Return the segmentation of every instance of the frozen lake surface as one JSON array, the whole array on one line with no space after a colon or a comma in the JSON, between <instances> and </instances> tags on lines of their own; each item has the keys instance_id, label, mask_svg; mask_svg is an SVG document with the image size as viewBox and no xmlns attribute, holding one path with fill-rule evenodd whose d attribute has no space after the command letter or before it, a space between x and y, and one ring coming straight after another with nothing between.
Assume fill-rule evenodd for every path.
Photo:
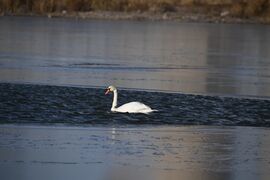
<instances>
[{"instance_id":1,"label":"frozen lake surface","mask_svg":"<svg viewBox=\"0 0 270 180\"><path fill-rule=\"evenodd\" d=\"M266 180L269 178L270 166L270 130L262 128L238 127L231 128L210 126L145 126L139 128L135 126L122 128L108 127L76 127L26 126L0 125L0 175L1 179L8 179L27 180L32 179L49 180L56 180L63 179L67 180L82 179L112 180L127 179L133 180L142 179L148 180L181 179L188 179L193 180L197 179L242 180Z\"/></svg>"},{"instance_id":2,"label":"frozen lake surface","mask_svg":"<svg viewBox=\"0 0 270 180\"><path fill-rule=\"evenodd\" d=\"M104 87L111 84L124 88L148 89L155 91L167 91L202 94L213 94L270 97L270 26L262 25L252 25L192 23L137 21L114 21L82 20L58 18L52 19L36 17L0 17L0 82L9 82L77 86L93 86Z\"/></svg>"}]
</instances>

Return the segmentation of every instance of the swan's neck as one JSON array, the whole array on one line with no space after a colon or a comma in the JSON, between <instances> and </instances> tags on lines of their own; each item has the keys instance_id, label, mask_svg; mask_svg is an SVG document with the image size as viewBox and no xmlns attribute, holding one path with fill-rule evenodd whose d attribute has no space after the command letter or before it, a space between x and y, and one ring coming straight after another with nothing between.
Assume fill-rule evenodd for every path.
<instances>
[{"instance_id":1,"label":"swan's neck","mask_svg":"<svg viewBox=\"0 0 270 180\"><path fill-rule=\"evenodd\" d=\"M113 100L111 110L115 110L117 105L117 101L118 95L117 90L114 90L113 93Z\"/></svg>"}]
</instances>

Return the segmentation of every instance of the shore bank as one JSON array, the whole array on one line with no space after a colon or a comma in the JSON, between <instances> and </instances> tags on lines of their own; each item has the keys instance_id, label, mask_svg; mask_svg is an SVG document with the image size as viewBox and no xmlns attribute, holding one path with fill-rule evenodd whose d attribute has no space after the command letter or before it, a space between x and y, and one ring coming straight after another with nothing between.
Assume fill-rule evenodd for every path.
<instances>
[{"instance_id":1,"label":"shore bank","mask_svg":"<svg viewBox=\"0 0 270 180\"><path fill-rule=\"evenodd\" d=\"M86 19L98 19L121 20L172 20L188 22L200 22L223 23L257 23L270 24L270 0L259 0L249 1L241 0L237 1L229 0L224 1L218 0L147 0L113 0L109 1L105 0L76 0L72 1L68 0L54 1L55 0L49 1L41 0L37 1L29 0L28 1L18 0L12 1L10 0L0 1L0 15L37 16L46 16L50 18L57 17L66 17Z\"/></svg>"},{"instance_id":2,"label":"shore bank","mask_svg":"<svg viewBox=\"0 0 270 180\"><path fill-rule=\"evenodd\" d=\"M229 11L224 11L219 13L217 12L214 14L204 14L191 12L187 11L173 12L142 12L138 11L134 12L127 12L105 11L100 11L78 12L71 12L63 11L61 12L54 12L42 14L28 13L2 13L0 16L22 16L37 17L60 18L88 19L111 20L121 20L152 21L171 21L186 22L221 23L236 23L240 24L244 23L249 24L249 23L254 24L270 24L270 19L260 17L246 18L233 17L229 15Z\"/></svg>"}]
</instances>

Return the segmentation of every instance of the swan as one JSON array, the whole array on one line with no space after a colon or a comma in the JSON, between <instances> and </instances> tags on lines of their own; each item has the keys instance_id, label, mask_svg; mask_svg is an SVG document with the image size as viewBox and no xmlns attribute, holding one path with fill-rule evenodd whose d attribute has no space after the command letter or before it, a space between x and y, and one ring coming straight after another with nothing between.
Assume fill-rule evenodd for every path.
<instances>
[{"instance_id":1,"label":"swan","mask_svg":"<svg viewBox=\"0 0 270 180\"><path fill-rule=\"evenodd\" d=\"M105 94L106 96L109 92L113 92L113 100L111 110L112 112L129 113L142 113L147 114L154 111L158 111L152 109L148 106L140 102L133 102L127 103L121 106L117 107L117 101L118 95L117 90L115 86L109 86L106 90Z\"/></svg>"}]
</instances>

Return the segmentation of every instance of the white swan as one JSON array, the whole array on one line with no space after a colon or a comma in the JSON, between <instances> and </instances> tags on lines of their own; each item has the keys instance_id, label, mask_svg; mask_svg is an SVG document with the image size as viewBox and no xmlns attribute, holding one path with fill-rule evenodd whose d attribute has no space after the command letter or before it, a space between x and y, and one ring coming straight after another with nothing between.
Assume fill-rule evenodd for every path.
<instances>
[{"instance_id":1,"label":"white swan","mask_svg":"<svg viewBox=\"0 0 270 180\"><path fill-rule=\"evenodd\" d=\"M117 107L117 101L118 95L116 87L112 86L109 86L106 90L105 95L109 93L109 92L113 92L113 100L111 110L113 112L130 113L142 113L147 114L154 111L158 111L152 109L148 106L142 103L138 102L133 102L127 103L119 107Z\"/></svg>"}]
</instances>

